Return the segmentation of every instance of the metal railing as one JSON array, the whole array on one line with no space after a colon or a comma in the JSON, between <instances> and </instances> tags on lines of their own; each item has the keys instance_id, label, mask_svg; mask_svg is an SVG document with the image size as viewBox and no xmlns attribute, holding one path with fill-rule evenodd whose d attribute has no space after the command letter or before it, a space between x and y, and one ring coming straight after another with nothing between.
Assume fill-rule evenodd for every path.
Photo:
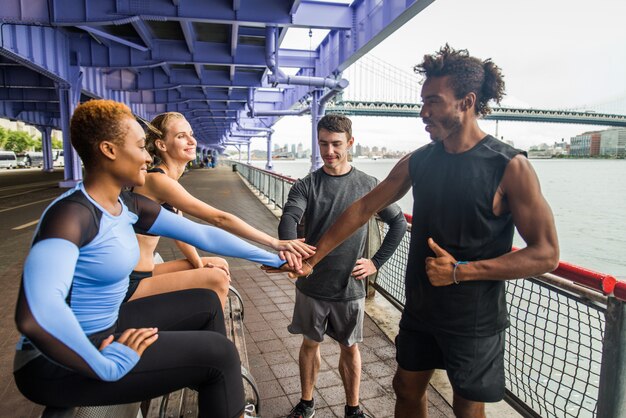
<instances>
[{"instance_id":1,"label":"metal railing","mask_svg":"<svg viewBox=\"0 0 626 418\"><path fill-rule=\"evenodd\" d=\"M562 262L554 273L506 282L506 293L511 324L506 333L507 342L505 355L506 401L524 417L582 418L591 417L611 418L626 417L626 283L617 281L611 276L590 271L583 268ZM401 311L405 303L404 288L405 271L409 252L410 228L393 255L381 268L371 285ZM240 163L233 163L244 178L260 193L278 208L283 207L294 179ZM371 228L369 233L378 235L374 240L381 240L386 232L386 225L378 220L378 230Z\"/></svg>"}]
</instances>

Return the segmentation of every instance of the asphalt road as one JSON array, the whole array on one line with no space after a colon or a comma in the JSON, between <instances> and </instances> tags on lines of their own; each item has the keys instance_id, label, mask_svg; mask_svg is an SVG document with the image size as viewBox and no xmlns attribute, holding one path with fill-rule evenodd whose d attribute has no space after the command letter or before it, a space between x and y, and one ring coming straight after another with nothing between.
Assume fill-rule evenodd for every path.
<instances>
[{"instance_id":1,"label":"asphalt road","mask_svg":"<svg viewBox=\"0 0 626 418\"><path fill-rule=\"evenodd\" d=\"M42 212L51 201L66 190L58 187L58 183L63 180L63 169L58 169L51 173L44 172L40 169L23 169L21 170L0 170L0 271L4 271L13 264L22 260L25 256L37 222Z\"/></svg>"}]
</instances>

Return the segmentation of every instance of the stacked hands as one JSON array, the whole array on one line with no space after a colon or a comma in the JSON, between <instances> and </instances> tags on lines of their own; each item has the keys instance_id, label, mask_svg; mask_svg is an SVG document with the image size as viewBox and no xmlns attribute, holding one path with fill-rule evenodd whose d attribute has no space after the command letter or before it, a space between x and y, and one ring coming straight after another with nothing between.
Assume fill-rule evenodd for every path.
<instances>
[{"instance_id":1,"label":"stacked hands","mask_svg":"<svg viewBox=\"0 0 626 418\"><path fill-rule=\"evenodd\" d=\"M280 241L279 248L279 254L280 258L287 261L284 265L279 268L271 267L273 266L262 265L261 268L268 273L277 273L288 272L290 278L295 279L299 277L307 277L313 272L313 266L306 260L315 254L315 247L305 244L303 239L288 241ZM453 256L442 248L430 237L427 243L436 256L426 258L425 266L428 277L432 285L437 287L450 285L454 284L453 273L454 266L457 261ZM363 280L370 275L376 273L377 269L371 260L366 258L360 258L356 263L351 275L359 280Z\"/></svg>"},{"instance_id":2,"label":"stacked hands","mask_svg":"<svg viewBox=\"0 0 626 418\"><path fill-rule=\"evenodd\" d=\"M290 272L290 278L292 274L298 274L293 276L293 278L307 274L304 269L309 267L308 263L304 263L302 262L315 254L316 247L310 245L305 243L303 238L300 239L290 240L276 240L276 243L272 247L279 252L279 257L287 262L279 268L264 265L262 268L266 271L274 273L287 271Z\"/></svg>"}]
</instances>

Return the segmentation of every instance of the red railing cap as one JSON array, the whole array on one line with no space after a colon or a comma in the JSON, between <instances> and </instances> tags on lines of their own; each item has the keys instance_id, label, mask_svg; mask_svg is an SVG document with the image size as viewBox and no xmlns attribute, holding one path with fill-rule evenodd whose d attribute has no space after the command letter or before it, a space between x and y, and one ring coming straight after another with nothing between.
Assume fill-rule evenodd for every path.
<instances>
[{"instance_id":1,"label":"red railing cap","mask_svg":"<svg viewBox=\"0 0 626 418\"><path fill-rule=\"evenodd\" d=\"M615 297L620 300L626 302L626 281L618 280L613 291Z\"/></svg>"}]
</instances>

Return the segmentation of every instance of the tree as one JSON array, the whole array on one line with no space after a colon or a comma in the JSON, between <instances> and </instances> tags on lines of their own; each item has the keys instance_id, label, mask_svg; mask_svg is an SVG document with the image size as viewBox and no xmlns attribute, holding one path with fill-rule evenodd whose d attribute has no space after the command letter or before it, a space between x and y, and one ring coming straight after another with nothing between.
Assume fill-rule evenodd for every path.
<instances>
[{"instance_id":1,"label":"tree","mask_svg":"<svg viewBox=\"0 0 626 418\"><path fill-rule=\"evenodd\" d=\"M8 139L8 131L5 129L1 127L0 128L0 149L4 149L5 144L7 139Z\"/></svg>"},{"instance_id":2,"label":"tree","mask_svg":"<svg viewBox=\"0 0 626 418\"><path fill-rule=\"evenodd\" d=\"M21 153L30 149L35 145L35 141L33 137L27 133L22 131L8 131L8 137L5 143L4 147L6 150L13 151L17 153Z\"/></svg>"},{"instance_id":3,"label":"tree","mask_svg":"<svg viewBox=\"0 0 626 418\"><path fill-rule=\"evenodd\" d=\"M62 149L63 147L63 143L61 140L53 139L51 140L52 144L52 149Z\"/></svg>"},{"instance_id":4,"label":"tree","mask_svg":"<svg viewBox=\"0 0 626 418\"><path fill-rule=\"evenodd\" d=\"M41 138L31 138L33 139L33 143L34 151L42 151L43 149L43 139Z\"/></svg>"}]
</instances>

